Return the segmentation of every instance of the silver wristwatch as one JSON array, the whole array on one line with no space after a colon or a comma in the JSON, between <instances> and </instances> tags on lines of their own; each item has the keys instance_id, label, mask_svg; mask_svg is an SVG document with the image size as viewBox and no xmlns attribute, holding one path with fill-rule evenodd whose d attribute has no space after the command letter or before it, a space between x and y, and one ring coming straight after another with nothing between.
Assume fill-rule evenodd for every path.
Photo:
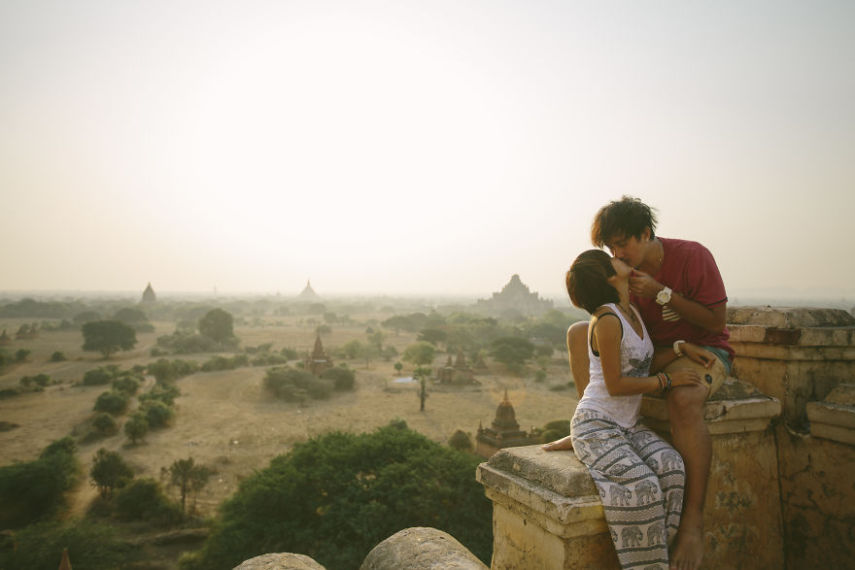
<instances>
[{"instance_id":1,"label":"silver wristwatch","mask_svg":"<svg viewBox=\"0 0 855 570\"><path fill-rule=\"evenodd\" d=\"M657 293L655 300L658 304L663 306L667 304L671 301L672 289L666 286L661 290Z\"/></svg>"}]
</instances>

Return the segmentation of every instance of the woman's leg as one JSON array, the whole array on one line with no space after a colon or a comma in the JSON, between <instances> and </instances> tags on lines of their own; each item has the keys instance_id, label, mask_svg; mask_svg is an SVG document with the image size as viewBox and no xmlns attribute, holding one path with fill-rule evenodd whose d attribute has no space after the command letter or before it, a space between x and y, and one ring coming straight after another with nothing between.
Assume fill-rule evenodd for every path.
<instances>
[{"instance_id":1,"label":"woman's leg","mask_svg":"<svg viewBox=\"0 0 855 570\"><path fill-rule=\"evenodd\" d=\"M672 446L665 441L657 434L642 424L638 424L630 430L630 438L633 445L642 459L657 475L665 499L666 527L668 545L672 543L679 527L682 510L685 485L685 468L681 457Z\"/></svg>"},{"instance_id":2,"label":"woman's leg","mask_svg":"<svg viewBox=\"0 0 855 570\"><path fill-rule=\"evenodd\" d=\"M575 451L580 460L587 465L601 496L606 519L622 568L668 568L668 551L666 529L665 497L659 483L659 477L634 450L629 432L597 412L584 411L575 415L573 421L573 443Z\"/></svg>"}]
</instances>

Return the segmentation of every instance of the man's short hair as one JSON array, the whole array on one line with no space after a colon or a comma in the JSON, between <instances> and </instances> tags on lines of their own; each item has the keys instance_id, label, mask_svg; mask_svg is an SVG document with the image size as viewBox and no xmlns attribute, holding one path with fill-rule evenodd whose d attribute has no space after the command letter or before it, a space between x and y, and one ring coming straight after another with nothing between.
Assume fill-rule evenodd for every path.
<instances>
[{"instance_id":1,"label":"man's short hair","mask_svg":"<svg viewBox=\"0 0 855 570\"><path fill-rule=\"evenodd\" d=\"M577 257L566 274L566 287L571 300L575 306L583 308L591 314L600 306L606 303L617 303L621 300L616 289L608 282L608 278L616 274L610 256L603 250L596 249L585 251Z\"/></svg>"},{"instance_id":2,"label":"man's short hair","mask_svg":"<svg viewBox=\"0 0 855 570\"><path fill-rule=\"evenodd\" d=\"M612 240L633 237L639 239L646 228L650 228L651 238L655 236L656 217L653 210L639 199L625 195L620 200L611 202L600 209L595 216L591 229L591 242L598 247L607 246Z\"/></svg>"}]
</instances>

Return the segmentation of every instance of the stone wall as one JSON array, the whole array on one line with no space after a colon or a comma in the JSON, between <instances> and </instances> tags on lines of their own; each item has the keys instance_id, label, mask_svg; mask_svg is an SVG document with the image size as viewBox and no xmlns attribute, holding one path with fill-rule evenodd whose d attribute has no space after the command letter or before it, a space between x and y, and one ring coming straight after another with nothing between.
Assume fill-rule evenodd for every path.
<instances>
[{"instance_id":1,"label":"stone wall","mask_svg":"<svg viewBox=\"0 0 855 570\"><path fill-rule=\"evenodd\" d=\"M777 455L786 562L788 568L851 567L855 552L855 397L855 317L842 310L764 307L732 309L729 313L731 340L737 354L734 366L735 374L781 401L782 418L774 427Z\"/></svg>"}]
</instances>

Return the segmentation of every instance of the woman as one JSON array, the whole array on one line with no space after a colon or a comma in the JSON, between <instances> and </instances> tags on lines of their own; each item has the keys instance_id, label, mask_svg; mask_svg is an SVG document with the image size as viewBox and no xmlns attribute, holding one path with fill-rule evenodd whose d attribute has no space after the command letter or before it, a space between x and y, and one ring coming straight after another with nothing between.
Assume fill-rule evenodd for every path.
<instances>
[{"instance_id":1,"label":"woman","mask_svg":"<svg viewBox=\"0 0 855 570\"><path fill-rule=\"evenodd\" d=\"M642 394L668 391L685 385L702 384L700 376L694 370L683 370L668 374L648 375L654 351L653 345L637 311L629 302L629 278L633 270L620 259L611 257L602 250L588 250L575 260L567 274L566 284L572 303L592 314L588 330L588 346L590 365L590 380L572 418L570 441L566 438L543 447L548 450L573 448L579 458L588 468L601 496L608 525L622 567L667 568L669 563L668 546L673 540L679 525L685 479L683 460L672 447L638 420ZM693 351L699 347L685 345L684 350Z\"/></svg>"}]
</instances>

